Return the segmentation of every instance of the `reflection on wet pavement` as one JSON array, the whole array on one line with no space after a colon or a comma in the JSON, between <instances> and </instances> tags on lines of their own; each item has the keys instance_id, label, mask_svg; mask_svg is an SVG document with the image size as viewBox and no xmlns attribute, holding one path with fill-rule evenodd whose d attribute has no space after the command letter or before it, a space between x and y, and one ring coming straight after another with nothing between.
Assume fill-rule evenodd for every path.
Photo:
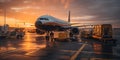
<instances>
[{"instance_id":1,"label":"reflection on wet pavement","mask_svg":"<svg viewBox=\"0 0 120 60\"><path fill-rule=\"evenodd\" d=\"M5 51L14 50L18 49L26 52L30 52L36 50L41 49L46 47L45 42L44 40L40 40L40 39L44 37L37 37L35 38L39 39L39 41L34 38L35 36L34 35L30 35L28 32L25 37L23 38L25 39L13 39L1 40L0 45L0 51ZM38 42L38 43L37 44L37 42ZM40 42L42 43L39 43Z\"/></svg>"},{"instance_id":2,"label":"reflection on wet pavement","mask_svg":"<svg viewBox=\"0 0 120 60\"><path fill-rule=\"evenodd\" d=\"M57 60L69 60L73 55L74 54L80 49L83 44L86 44L78 55L76 59L77 60L94 60L99 59L97 60L109 59L107 60L111 59L111 60L115 58L119 58L114 55L113 54L113 47L115 47L110 44L103 43L96 41L88 40L84 40L84 42L61 42L57 41L53 42L46 41L44 36L28 33L27 33L23 39L12 39L0 40L0 57L4 57L2 58L0 58L0 60L4 59L11 60L17 60L15 59L24 60L50 60L48 59ZM85 42L87 41L87 43L83 43Z\"/></svg>"},{"instance_id":3,"label":"reflection on wet pavement","mask_svg":"<svg viewBox=\"0 0 120 60\"><path fill-rule=\"evenodd\" d=\"M97 40L89 39L84 39L82 40L87 41L87 44L82 51L78 56L76 59L77 60L114 60L119 59L119 56L114 55L114 51L113 50L115 49L113 49L116 45L116 43L104 43Z\"/></svg>"},{"instance_id":4,"label":"reflection on wet pavement","mask_svg":"<svg viewBox=\"0 0 120 60\"><path fill-rule=\"evenodd\" d=\"M41 40L42 43L40 44L35 43L37 42L35 38L34 38L30 35L28 34L20 45L21 45L21 49L22 49L27 52L30 52L34 50L41 49L46 47L44 40ZM40 40L40 39L39 38L39 40Z\"/></svg>"},{"instance_id":5,"label":"reflection on wet pavement","mask_svg":"<svg viewBox=\"0 0 120 60\"><path fill-rule=\"evenodd\" d=\"M107 45L98 43L93 43L93 47L95 54L106 54L104 53L112 54L112 46Z\"/></svg>"}]
</instances>

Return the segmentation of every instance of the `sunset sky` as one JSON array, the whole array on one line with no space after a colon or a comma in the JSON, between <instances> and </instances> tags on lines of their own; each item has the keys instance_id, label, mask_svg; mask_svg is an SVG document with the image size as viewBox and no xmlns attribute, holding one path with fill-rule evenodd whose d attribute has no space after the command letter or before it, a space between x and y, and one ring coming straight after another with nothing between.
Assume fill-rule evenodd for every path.
<instances>
[{"instance_id":1,"label":"sunset sky","mask_svg":"<svg viewBox=\"0 0 120 60\"><path fill-rule=\"evenodd\" d=\"M9 24L11 26L15 26L17 24L24 24L21 22L23 22L34 24L34 23L39 16L44 15L50 15L60 19L65 20L67 21L68 13L69 9L71 12L71 18L72 22L88 23L93 24L97 24L108 23L113 24L114 27L120 27L120 0L0 0L0 25L3 25L4 23L4 12L6 8L7 24Z\"/></svg>"}]
</instances>

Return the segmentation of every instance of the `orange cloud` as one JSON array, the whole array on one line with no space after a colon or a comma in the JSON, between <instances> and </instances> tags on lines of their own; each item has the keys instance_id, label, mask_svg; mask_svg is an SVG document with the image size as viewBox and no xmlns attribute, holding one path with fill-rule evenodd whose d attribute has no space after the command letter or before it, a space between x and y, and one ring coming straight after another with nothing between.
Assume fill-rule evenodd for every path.
<instances>
[{"instance_id":1,"label":"orange cloud","mask_svg":"<svg viewBox=\"0 0 120 60\"><path fill-rule=\"evenodd\" d=\"M43 6L50 5L62 4L65 9L67 9L69 6L72 1L73 3L73 0L41 0L41 2L40 2Z\"/></svg>"},{"instance_id":2,"label":"orange cloud","mask_svg":"<svg viewBox=\"0 0 120 60\"><path fill-rule=\"evenodd\" d=\"M73 0L61 0L61 3L64 4L64 8L67 9L68 8L70 4Z\"/></svg>"},{"instance_id":3,"label":"orange cloud","mask_svg":"<svg viewBox=\"0 0 120 60\"><path fill-rule=\"evenodd\" d=\"M30 23L34 23L35 20L36 22L36 20L39 16L47 14L50 15L54 16L61 19L66 18L67 18L67 14L66 11L68 10L66 10L70 5L70 3L74 0L27 0L23 1L23 4L19 3L16 4L15 6L8 7L11 9L9 10L7 10L7 16L8 18L9 16L8 21L10 17L11 18L17 19L21 21L26 21ZM19 5L20 4L22 5L18 6L17 5L17 4ZM1 8L0 11L1 12L2 12ZM3 14L0 15L3 16ZM2 23L0 23L0 24L4 24Z\"/></svg>"}]
</instances>

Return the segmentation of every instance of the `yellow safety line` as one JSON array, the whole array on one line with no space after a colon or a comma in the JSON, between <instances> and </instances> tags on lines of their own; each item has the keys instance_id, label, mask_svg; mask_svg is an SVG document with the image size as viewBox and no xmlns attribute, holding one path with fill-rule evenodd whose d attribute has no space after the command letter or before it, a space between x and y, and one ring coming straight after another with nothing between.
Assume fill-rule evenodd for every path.
<instances>
[{"instance_id":1,"label":"yellow safety line","mask_svg":"<svg viewBox=\"0 0 120 60\"><path fill-rule=\"evenodd\" d=\"M75 60L79 53L82 51L86 44L83 44L79 50L72 56L70 60Z\"/></svg>"}]
</instances>

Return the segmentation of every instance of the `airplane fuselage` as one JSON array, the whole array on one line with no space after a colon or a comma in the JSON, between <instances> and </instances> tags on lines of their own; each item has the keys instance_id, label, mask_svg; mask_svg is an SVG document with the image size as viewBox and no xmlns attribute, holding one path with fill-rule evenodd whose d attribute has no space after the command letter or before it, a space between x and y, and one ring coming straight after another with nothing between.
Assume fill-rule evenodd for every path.
<instances>
[{"instance_id":1,"label":"airplane fuselage","mask_svg":"<svg viewBox=\"0 0 120 60\"><path fill-rule=\"evenodd\" d=\"M59 30L60 28L69 27L71 26L70 23L56 18L48 15L44 15L40 17L39 17L35 23L36 28L42 30Z\"/></svg>"}]
</instances>

